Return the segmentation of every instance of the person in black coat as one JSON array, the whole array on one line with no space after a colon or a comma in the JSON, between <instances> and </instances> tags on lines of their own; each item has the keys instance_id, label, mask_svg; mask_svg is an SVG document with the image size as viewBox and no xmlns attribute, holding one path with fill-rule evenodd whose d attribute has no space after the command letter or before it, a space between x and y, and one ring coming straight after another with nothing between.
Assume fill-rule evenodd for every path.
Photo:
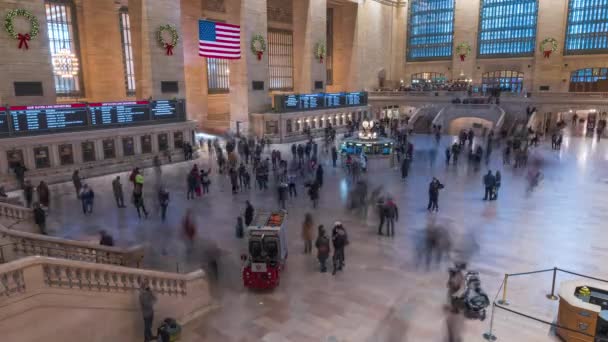
<instances>
[{"instance_id":1,"label":"person in black coat","mask_svg":"<svg viewBox=\"0 0 608 342\"><path fill-rule=\"evenodd\" d=\"M114 241L112 236L108 234L105 230L101 230L103 231L100 231L100 245L105 246L111 247L114 246Z\"/></svg>"},{"instance_id":2,"label":"person in black coat","mask_svg":"<svg viewBox=\"0 0 608 342\"><path fill-rule=\"evenodd\" d=\"M39 203L35 203L33 212L34 216L35 223L37 224L40 230L40 233L44 235L48 235L46 229L46 214L44 210L41 207Z\"/></svg>"},{"instance_id":3,"label":"person in black coat","mask_svg":"<svg viewBox=\"0 0 608 342\"><path fill-rule=\"evenodd\" d=\"M444 188L444 185L440 183L438 179L435 177L432 178L434 179L430 182L429 187L429 199L428 208L426 208L430 211L434 211L432 210L438 211L438 202L439 190Z\"/></svg>"},{"instance_id":4,"label":"person in black coat","mask_svg":"<svg viewBox=\"0 0 608 342\"><path fill-rule=\"evenodd\" d=\"M333 166L334 168L336 167L336 163L338 158L338 155L337 150L335 146L332 146L331 153Z\"/></svg>"},{"instance_id":5,"label":"person in black coat","mask_svg":"<svg viewBox=\"0 0 608 342\"><path fill-rule=\"evenodd\" d=\"M248 201L246 201L246 207L244 216L245 220L245 224L246 226L250 226L253 220L254 213L254 209L250 202Z\"/></svg>"},{"instance_id":6,"label":"person in black coat","mask_svg":"<svg viewBox=\"0 0 608 342\"><path fill-rule=\"evenodd\" d=\"M322 187L323 185L323 181L324 169L323 171L322 165L319 164L316 171L316 181L319 185L319 187Z\"/></svg>"},{"instance_id":7,"label":"person in black coat","mask_svg":"<svg viewBox=\"0 0 608 342\"><path fill-rule=\"evenodd\" d=\"M347 244L348 246L348 238L347 233L341 222L337 221L334 225L332 232L332 240L334 249L333 264L333 270L332 274L335 275L337 271L341 271L345 265L345 256L344 251Z\"/></svg>"}]
</instances>

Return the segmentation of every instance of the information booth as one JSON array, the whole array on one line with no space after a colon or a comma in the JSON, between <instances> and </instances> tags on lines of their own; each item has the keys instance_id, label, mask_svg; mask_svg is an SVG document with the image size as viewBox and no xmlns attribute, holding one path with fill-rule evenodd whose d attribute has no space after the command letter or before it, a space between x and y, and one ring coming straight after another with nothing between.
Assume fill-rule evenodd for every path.
<instances>
[{"instance_id":1,"label":"information booth","mask_svg":"<svg viewBox=\"0 0 608 342\"><path fill-rule=\"evenodd\" d=\"M16 185L13 169L18 165L26 166L26 178L35 180L43 179L49 182L68 180L75 169L79 169L84 177L127 170L136 165L141 167L150 166L155 155L159 155L163 161L167 154L176 154L170 158L174 161L183 160L182 146L187 142L192 144L197 122L186 121L185 104L183 100L157 100L153 101L134 101L99 103L84 103L29 106L0 107L0 181L11 189Z\"/></svg>"}]
</instances>

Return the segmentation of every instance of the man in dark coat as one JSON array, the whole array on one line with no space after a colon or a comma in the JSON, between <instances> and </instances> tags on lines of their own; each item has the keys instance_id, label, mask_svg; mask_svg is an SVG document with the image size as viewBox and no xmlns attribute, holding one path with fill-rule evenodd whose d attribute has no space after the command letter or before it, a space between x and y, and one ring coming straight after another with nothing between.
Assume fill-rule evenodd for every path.
<instances>
[{"instance_id":1,"label":"man in dark coat","mask_svg":"<svg viewBox=\"0 0 608 342\"><path fill-rule=\"evenodd\" d=\"M34 220L35 222L38 226L40 230L40 234L47 235L46 226L46 214L44 210L42 209L38 203L35 203L33 212L34 216Z\"/></svg>"},{"instance_id":2,"label":"man in dark coat","mask_svg":"<svg viewBox=\"0 0 608 342\"><path fill-rule=\"evenodd\" d=\"M254 213L254 209L250 202L248 201L246 201L246 207L244 215L245 220L245 224L246 226L250 226L253 220Z\"/></svg>"},{"instance_id":3,"label":"man in dark coat","mask_svg":"<svg viewBox=\"0 0 608 342\"><path fill-rule=\"evenodd\" d=\"M439 190L444 188L444 185L440 183L438 179L434 177L433 176L433 180L430 182L429 187L429 199L428 208L426 208L430 211L434 211L432 210L438 211L438 202Z\"/></svg>"},{"instance_id":4,"label":"man in dark coat","mask_svg":"<svg viewBox=\"0 0 608 342\"><path fill-rule=\"evenodd\" d=\"M319 187L322 187L323 185L323 179L324 171L321 164L319 164L316 171L316 181L319 185Z\"/></svg>"},{"instance_id":5,"label":"man in dark coat","mask_svg":"<svg viewBox=\"0 0 608 342\"><path fill-rule=\"evenodd\" d=\"M491 170L488 170L488 173L483 177L483 181L485 188L485 192L483 200L485 200L492 199L493 195L492 195L494 187L495 187L496 183L496 179Z\"/></svg>"},{"instance_id":6,"label":"man in dark coat","mask_svg":"<svg viewBox=\"0 0 608 342\"><path fill-rule=\"evenodd\" d=\"M337 150L335 146L332 146L331 153L333 166L334 168L336 167L336 163L338 156Z\"/></svg>"},{"instance_id":7,"label":"man in dark coat","mask_svg":"<svg viewBox=\"0 0 608 342\"><path fill-rule=\"evenodd\" d=\"M326 261L329 257L330 253L330 243L329 239L326 235L323 225L318 226L318 236L315 242L315 245L317 249L317 257L319 261L320 265L320 272L327 272Z\"/></svg>"}]
</instances>

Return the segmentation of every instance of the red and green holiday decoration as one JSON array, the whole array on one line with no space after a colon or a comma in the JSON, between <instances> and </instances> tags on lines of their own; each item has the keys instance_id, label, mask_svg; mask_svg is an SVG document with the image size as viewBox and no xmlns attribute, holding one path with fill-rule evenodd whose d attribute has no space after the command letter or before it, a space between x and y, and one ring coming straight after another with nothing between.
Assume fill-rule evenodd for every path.
<instances>
[{"instance_id":1,"label":"red and green holiday decoration","mask_svg":"<svg viewBox=\"0 0 608 342\"><path fill-rule=\"evenodd\" d=\"M557 40L551 37L546 37L548 38L543 39L540 44L541 51L543 51L543 54L544 58L550 58L550 56L552 52L556 52L558 48L558 45Z\"/></svg>"},{"instance_id":2,"label":"red and green holiday decoration","mask_svg":"<svg viewBox=\"0 0 608 342\"><path fill-rule=\"evenodd\" d=\"M22 48L29 49L28 41L35 37L39 32L39 23L37 18L29 11L25 9L13 9L8 12L5 18L5 28L8 34L14 39L19 40L18 48L21 49ZM25 17L30 23L30 32L26 33L21 33L15 32L14 19L18 16Z\"/></svg>"},{"instance_id":3,"label":"red and green holiday decoration","mask_svg":"<svg viewBox=\"0 0 608 342\"><path fill-rule=\"evenodd\" d=\"M257 35L254 35L251 41L251 51L256 55L258 60L261 60L264 52L266 51L266 42L263 36L259 34L255 34Z\"/></svg>"},{"instance_id":4,"label":"red and green holiday decoration","mask_svg":"<svg viewBox=\"0 0 608 342\"><path fill-rule=\"evenodd\" d=\"M166 55L170 56L173 55L173 49L178 45L179 35L175 26L168 24L159 27L157 31L157 38L159 43L162 47L166 49ZM167 32L171 39L168 42L165 38Z\"/></svg>"},{"instance_id":5,"label":"red and green holiday decoration","mask_svg":"<svg viewBox=\"0 0 608 342\"><path fill-rule=\"evenodd\" d=\"M326 56L326 47L325 42L321 41L322 42L318 42L315 47L315 56L319 61L319 63L323 63L323 61Z\"/></svg>"},{"instance_id":6,"label":"red and green holiday decoration","mask_svg":"<svg viewBox=\"0 0 608 342\"><path fill-rule=\"evenodd\" d=\"M456 53L459 55L461 62L464 62L466 57L470 54L472 50L470 45L469 44L465 42L462 42L456 46Z\"/></svg>"}]
</instances>

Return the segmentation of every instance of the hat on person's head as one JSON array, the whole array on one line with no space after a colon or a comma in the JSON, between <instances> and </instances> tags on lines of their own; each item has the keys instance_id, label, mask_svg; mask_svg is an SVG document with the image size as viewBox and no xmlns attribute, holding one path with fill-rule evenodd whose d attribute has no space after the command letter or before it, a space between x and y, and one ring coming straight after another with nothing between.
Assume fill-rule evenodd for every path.
<instances>
[{"instance_id":1,"label":"hat on person's head","mask_svg":"<svg viewBox=\"0 0 608 342\"><path fill-rule=\"evenodd\" d=\"M339 221L335 221L334 224L334 226L340 226L343 224Z\"/></svg>"}]
</instances>

